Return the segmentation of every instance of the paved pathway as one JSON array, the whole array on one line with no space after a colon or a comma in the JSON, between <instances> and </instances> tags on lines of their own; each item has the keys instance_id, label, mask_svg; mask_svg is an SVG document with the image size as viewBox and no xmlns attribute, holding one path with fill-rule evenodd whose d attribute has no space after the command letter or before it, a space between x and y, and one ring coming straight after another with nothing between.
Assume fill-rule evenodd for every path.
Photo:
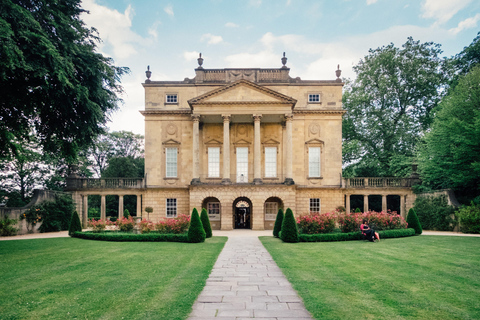
<instances>
[{"instance_id":1,"label":"paved pathway","mask_svg":"<svg viewBox=\"0 0 480 320\"><path fill-rule=\"evenodd\" d=\"M249 233L235 232L225 233L229 238L216 263L204 288L194 305L189 320L204 320L208 319L225 320L261 319L268 320L286 319L299 320L309 320L313 319L304 306L302 301L259 240L258 236L263 234L249 230ZM214 232L214 235L223 236L222 232ZM265 234L271 235L271 231Z\"/></svg>"}]
</instances>

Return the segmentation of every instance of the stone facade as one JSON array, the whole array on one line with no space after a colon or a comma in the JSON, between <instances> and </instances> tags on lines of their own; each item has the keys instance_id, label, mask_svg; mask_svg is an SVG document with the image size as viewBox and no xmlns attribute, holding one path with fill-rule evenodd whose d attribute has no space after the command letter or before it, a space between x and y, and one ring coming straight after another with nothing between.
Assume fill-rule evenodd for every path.
<instances>
[{"instance_id":1,"label":"stone facade","mask_svg":"<svg viewBox=\"0 0 480 320\"><path fill-rule=\"evenodd\" d=\"M311 210L327 212L344 205L344 189L342 185L342 86L339 69L336 79L323 81L291 78L284 58L282 67L278 69L204 69L200 58L195 78L181 81L151 81L149 72L143 85L145 90L145 110L141 111L145 118L145 190L141 207L153 207L152 219L170 217L204 207L208 208L213 228L227 230L234 228L272 229L276 210L289 207L296 213L305 213Z\"/></svg>"}]
</instances>

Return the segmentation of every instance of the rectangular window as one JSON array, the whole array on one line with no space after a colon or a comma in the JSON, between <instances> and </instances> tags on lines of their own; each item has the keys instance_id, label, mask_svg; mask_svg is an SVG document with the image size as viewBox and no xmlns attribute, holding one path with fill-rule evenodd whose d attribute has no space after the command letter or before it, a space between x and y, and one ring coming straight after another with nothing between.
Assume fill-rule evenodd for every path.
<instances>
[{"instance_id":1,"label":"rectangular window","mask_svg":"<svg viewBox=\"0 0 480 320\"><path fill-rule=\"evenodd\" d=\"M316 103L320 102L320 94L309 94L308 97L308 102L312 103Z\"/></svg>"},{"instance_id":2,"label":"rectangular window","mask_svg":"<svg viewBox=\"0 0 480 320\"><path fill-rule=\"evenodd\" d=\"M166 97L166 103L174 103L172 104L178 103L177 94L167 94Z\"/></svg>"},{"instance_id":3,"label":"rectangular window","mask_svg":"<svg viewBox=\"0 0 480 320\"><path fill-rule=\"evenodd\" d=\"M166 177L168 178L177 177L177 148L167 148L165 149L166 155Z\"/></svg>"},{"instance_id":4,"label":"rectangular window","mask_svg":"<svg viewBox=\"0 0 480 320\"><path fill-rule=\"evenodd\" d=\"M220 177L220 148L218 147L209 147L208 150L208 177Z\"/></svg>"},{"instance_id":5,"label":"rectangular window","mask_svg":"<svg viewBox=\"0 0 480 320\"><path fill-rule=\"evenodd\" d=\"M309 156L309 177L321 177L320 170L320 147L310 147L308 148Z\"/></svg>"},{"instance_id":6,"label":"rectangular window","mask_svg":"<svg viewBox=\"0 0 480 320\"><path fill-rule=\"evenodd\" d=\"M177 199L166 199L166 214L167 218L173 218L177 217Z\"/></svg>"},{"instance_id":7,"label":"rectangular window","mask_svg":"<svg viewBox=\"0 0 480 320\"><path fill-rule=\"evenodd\" d=\"M265 220L276 220L276 216L278 212L278 203L274 202L266 202L265 205Z\"/></svg>"},{"instance_id":8,"label":"rectangular window","mask_svg":"<svg viewBox=\"0 0 480 320\"><path fill-rule=\"evenodd\" d=\"M320 213L320 199L318 198L311 198L310 201L310 212L313 213Z\"/></svg>"},{"instance_id":9,"label":"rectangular window","mask_svg":"<svg viewBox=\"0 0 480 320\"><path fill-rule=\"evenodd\" d=\"M207 205L207 210L209 217L210 220L216 221L220 221L220 203L218 202L209 202Z\"/></svg>"},{"instance_id":10,"label":"rectangular window","mask_svg":"<svg viewBox=\"0 0 480 320\"><path fill-rule=\"evenodd\" d=\"M238 147L236 148L237 160L237 183L243 183L241 182L247 183L248 181L248 147Z\"/></svg>"},{"instance_id":11,"label":"rectangular window","mask_svg":"<svg viewBox=\"0 0 480 320\"><path fill-rule=\"evenodd\" d=\"M277 175L277 148L275 147L265 147L265 177L269 178L276 177Z\"/></svg>"}]
</instances>

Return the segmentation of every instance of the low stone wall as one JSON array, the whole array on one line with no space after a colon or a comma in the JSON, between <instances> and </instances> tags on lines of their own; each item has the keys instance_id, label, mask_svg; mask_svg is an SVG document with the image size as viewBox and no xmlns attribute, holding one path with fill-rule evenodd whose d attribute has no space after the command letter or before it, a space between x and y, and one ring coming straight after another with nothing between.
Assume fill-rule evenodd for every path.
<instances>
[{"instance_id":1,"label":"low stone wall","mask_svg":"<svg viewBox=\"0 0 480 320\"><path fill-rule=\"evenodd\" d=\"M15 226L18 230L17 234L20 235L28 233L26 220L20 220L21 215L26 211L33 206L41 203L45 201L51 201L55 200L55 196L59 194L65 194L70 195L70 193L58 192L60 191L42 190L36 189L33 196L32 200L26 206L22 207L6 207L0 208L0 218L3 219L6 215L11 219L16 219L17 223ZM39 228L41 224L37 224L33 230L33 233L37 233Z\"/></svg>"}]
</instances>

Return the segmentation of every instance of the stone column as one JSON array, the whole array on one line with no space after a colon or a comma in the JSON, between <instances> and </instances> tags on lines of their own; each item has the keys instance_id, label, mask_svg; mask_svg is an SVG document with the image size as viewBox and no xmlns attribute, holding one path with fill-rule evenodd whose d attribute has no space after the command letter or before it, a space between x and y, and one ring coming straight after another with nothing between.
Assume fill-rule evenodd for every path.
<instances>
[{"instance_id":1,"label":"stone column","mask_svg":"<svg viewBox=\"0 0 480 320\"><path fill-rule=\"evenodd\" d=\"M86 228L88 223L88 195L84 195L83 198L83 209L82 226L84 228Z\"/></svg>"},{"instance_id":2,"label":"stone column","mask_svg":"<svg viewBox=\"0 0 480 320\"><path fill-rule=\"evenodd\" d=\"M286 156L286 173L285 184L289 185L293 185L294 184L293 175L293 114L287 114L285 115L286 123L286 128L287 138L286 147L287 151Z\"/></svg>"},{"instance_id":3,"label":"stone column","mask_svg":"<svg viewBox=\"0 0 480 320\"><path fill-rule=\"evenodd\" d=\"M103 220L106 220L106 200L105 195L101 195L101 214L100 218Z\"/></svg>"},{"instance_id":4,"label":"stone column","mask_svg":"<svg viewBox=\"0 0 480 320\"><path fill-rule=\"evenodd\" d=\"M122 218L123 217L124 209L124 197L123 195L119 195L119 205L118 214L118 218Z\"/></svg>"},{"instance_id":5,"label":"stone column","mask_svg":"<svg viewBox=\"0 0 480 320\"><path fill-rule=\"evenodd\" d=\"M346 205L345 207L347 215L349 213L350 213L351 210L350 205L350 194L346 194Z\"/></svg>"},{"instance_id":6,"label":"stone column","mask_svg":"<svg viewBox=\"0 0 480 320\"><path fill-rule=\"evenodd\" d=\"M405 219L406 219L405 206L405 195L400 195L400 215Z\"/></svg>"},{"instance_id":7,"label":"stone column","mask_svg":"<svg viewBox=\"0 0 480 320\"><path fill-rule=\"evenodd\" d=\"M191 184L199 184L200 182L200 168L199 141L199 127L200 115L198 114L192 114L193 126L193 153L192 157L193 161L192 176Z\"/></svg>"},{"instance_id":8,"label":"stone column","mask_svg":"<svg viewBox=\"0 0 480 320\"><path fill-rule=\"evenodd\" d=\"M136 216L138 217L142 217L142 212L141 199L141 195L137 195L137 202L136 206L137 210Z\"/></svg>"},{"instance_id":9,"label":"stone column","mask_svg":"<svg viewBox=\"0 0 480 320\"><path fill-rule=\"evenodd\" d=\"M387 197L386 195L382 195L382 211L386 212L387 210Z\"/></svg>"},{"instance_id":10,"label":"stone column","mask_svg":"<svg viewBox=\"0 0 480 320\"><path fill-rule=\"evenodd\" d=\"M254 123L254 181L253 179L254 184L260 184L262 183L261 174L261 142L260 135L261 137L260 123L262 116L260 115L253 115Z\"/></svg>"},{"instance_id":11,"label":"stone column","mask_svg":"<svg viewBox=\"0 0 480 320\"><path fill-rule=\"evenodd\" d=\"M223 121L223 157L223 175L222 184L231 184L230 173L230 122L231 116L229 115L222 115ZM223 226L223 221L222 224Z\"/></svg>"},{"instance_id":12,"label":"stone column","mask_svg":"<svg viewBox=\"0 0 480 320\"><path fill-rule=\"evenodd\" d=\"M369 205L368 200L368 195L364 195L364 208L363 212L367 212L368 210Z\"/></svg>"}]
</instances>

